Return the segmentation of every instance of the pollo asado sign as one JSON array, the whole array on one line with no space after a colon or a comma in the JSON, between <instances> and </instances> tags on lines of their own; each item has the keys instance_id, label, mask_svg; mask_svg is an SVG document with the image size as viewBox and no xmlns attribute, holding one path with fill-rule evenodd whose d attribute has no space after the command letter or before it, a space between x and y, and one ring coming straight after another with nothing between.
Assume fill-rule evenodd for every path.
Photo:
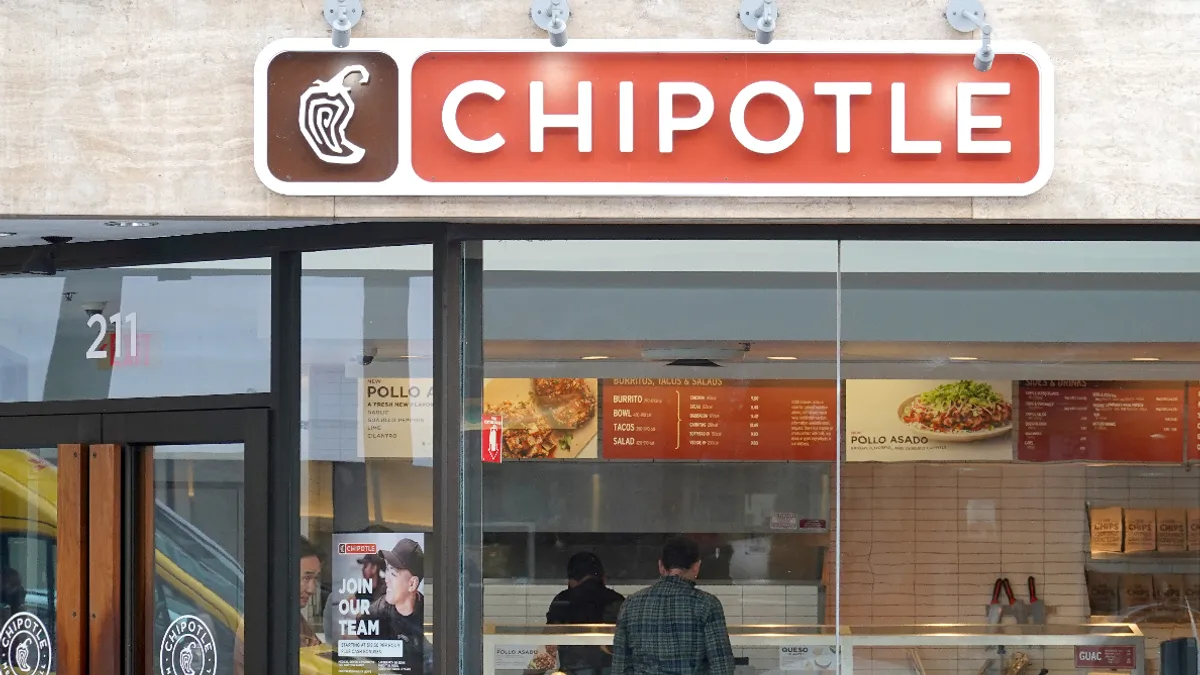
<instances>
[{"instance_id":1,"label":"pollo asado sign","mask_svg":"<svg viewBox=\"0 0 1200 675\"><path fill-rule=\"evenodd\" d=\"M988 73L972 67L977 41L774 42L767 47L748 40L574 40L559 50L540 40L355 39L347 50L334 49L327 39L287 39L270 44L260 55L255 69L255 164L260 180L277 193L302 196L416 195L862 197L1025 196L1047 183L1053 166L1053 71L1045 51L1027 42L995 42L995 63Z\"/></svg>"}]
</instances>

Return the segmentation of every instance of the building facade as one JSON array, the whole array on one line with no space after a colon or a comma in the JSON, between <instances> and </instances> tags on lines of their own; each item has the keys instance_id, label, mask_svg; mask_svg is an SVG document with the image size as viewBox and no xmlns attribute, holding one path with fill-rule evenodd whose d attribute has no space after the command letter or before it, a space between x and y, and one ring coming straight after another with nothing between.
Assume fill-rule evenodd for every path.
<instances>
[{"instance_id":1,"label":"building facade","mask_svg":"<svg viewBox=\"0 0 1200 675\"><path fill-rule=\"evenodd\" d=\"M1200 10L1186 2L909 2L778 3L777 21L761 40L740 19L756 2L573 2L557 47L527 2L411 3L366 0L346 47L334 47L321 2L79 3L0 11L0 121L0 672L243 674L554 672L556 645L606 645L609 629L543 629L573 552L595 552L612 587L626 594L655 581L657 548L671 532L693 537L703 558L699 583L722 599L740 669L829 671L1097 669L1176 675L1175 638L1191 636L1191 607L1200 604L1200 442L1200 327L1190 309L1200 298L1197 93L1185 75ZM983 9L993 42L946 19ZM1047 623L1046 628L998 630L985 624Z\"/></svg>"}]
</instances>

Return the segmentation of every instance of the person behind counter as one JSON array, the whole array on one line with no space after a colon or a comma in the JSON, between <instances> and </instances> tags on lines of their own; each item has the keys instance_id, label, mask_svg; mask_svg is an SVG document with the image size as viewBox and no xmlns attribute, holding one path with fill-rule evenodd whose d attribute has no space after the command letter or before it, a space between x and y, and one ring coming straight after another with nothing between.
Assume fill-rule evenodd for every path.
<instances>
[{"instance_id":1,"label":"person behind counter","mask_svg":"<svg viewBox=\"0 0 1200 675\"><path fill-rule=\"evenodd\" d=\"M301 537L298 548L300 572L299 605L302 611L308 604L312 597L318 591L320 574L322 563L320 553L306 538ZM244 675L244 623L240 622L235 637L233 664L234 675ZM300 647L305 649L322 643L304 616L301 613L298 617L299 621Z\"/></svg>"},{"instance_id":2,"label":"person behind counter","mask_svg":"<svg viewBox=\"0 0 1200 675\"><path fill-rule=\"evenodd\" d=\"M695 588L700 568L700 556L696 543L684 537L672 537L664 545L658 566L661 577L655 584L632 595L626 600L618 618L613 648L612 675L671 675L681 673L700 675L733 675L734 659L721 602L715 596Z\"/></svg>"},{"instance_id":3,"label":"person behind counter","mask_svg":"<svg viewBox=\"0 0 1200 675\"><path fill-rule=\"evenodd\" d=\"M553 600L547 613L547 624L608 624L615 623L625 597L606 586L604 567L599 557L590 552L579 552L570 557L567 567L567 589L557 594ZM560 670L570 675L607 675L612 664L611 652L606 647L590 646L563 646L558 651Z\"/></svg>"}]
</instances>

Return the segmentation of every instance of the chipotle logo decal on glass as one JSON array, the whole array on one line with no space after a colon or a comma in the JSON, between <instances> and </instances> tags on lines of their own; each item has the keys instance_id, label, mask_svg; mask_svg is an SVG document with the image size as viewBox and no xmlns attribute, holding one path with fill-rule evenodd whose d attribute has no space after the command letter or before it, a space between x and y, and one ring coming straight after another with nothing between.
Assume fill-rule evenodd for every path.
<instances>
[{"instance_id":1,"label":"chipotle logo decal on glass","mask_svg":"<svg viewBox=\"0 0 1200 675\"><path fill-rule=\"evenodd\" d=\"M263 182L280 193L295 195L582 195L743 196L1019 196L1033 193L1047 183L1053 166L1053 72L1047 55L1025 42L996 43L995 66L986 74L973 69L971 41L776 42L766 48L748 41L662 40L574 40L570 49L553 49L543 40L356 39L357 51L335 51L325 39L277 41L263 52L256 67L256 167Z\"/></svg>"}]
</instances>

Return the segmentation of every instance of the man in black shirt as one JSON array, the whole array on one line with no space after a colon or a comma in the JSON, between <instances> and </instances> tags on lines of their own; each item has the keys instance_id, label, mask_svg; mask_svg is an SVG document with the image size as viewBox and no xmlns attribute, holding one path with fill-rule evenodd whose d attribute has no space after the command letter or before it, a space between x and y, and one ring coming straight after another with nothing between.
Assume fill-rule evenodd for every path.
<instances>
[{"instance_id":1,"label":"man in black shirt","mask_svg":"<svg viewBox=\"0 0 1200 675\"><path fill-rule=\"evenodd\" d=\"M605 585L605 574L602 562L593 552L580 552L573 555L568 562L568 588L554 597L547 614L547 624L614 624L625 597ZM570 675L608 675L612 662L611 650L606 647L588 646L563 646L559 651L560 670Z\"/></svg>"}]
</instances>

